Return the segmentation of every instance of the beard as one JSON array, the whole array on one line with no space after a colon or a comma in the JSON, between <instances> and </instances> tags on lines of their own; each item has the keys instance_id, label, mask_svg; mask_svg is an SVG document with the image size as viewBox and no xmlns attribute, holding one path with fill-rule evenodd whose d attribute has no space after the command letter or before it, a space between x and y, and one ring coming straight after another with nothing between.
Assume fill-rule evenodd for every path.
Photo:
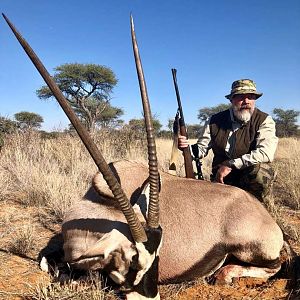
<instances>
[{"instance_id":1,"label":"beard","mask_svg":"<svg viewBox=\"0 0 300 300\"><path fill-rule=\"evenodd\" d=\"M233 111L233 115L234 113L235 118L243 123L245 123L249 122L254 111L254 107L251 107L247 106L237 107L236 105L232 105Z\"/></svg>"}]
</instances>

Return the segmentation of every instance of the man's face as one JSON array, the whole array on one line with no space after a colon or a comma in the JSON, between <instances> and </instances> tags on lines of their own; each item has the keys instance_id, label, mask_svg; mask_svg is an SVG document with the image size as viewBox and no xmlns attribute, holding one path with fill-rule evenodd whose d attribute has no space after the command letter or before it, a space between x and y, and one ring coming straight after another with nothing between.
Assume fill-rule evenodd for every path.
<instances>
[{"instance_id":1,"label":"man's face","mask_svg":"<svg viewBox=\"0 0 300 300\"><path fill-rule=\"evenodd\" d=\"M254 94L237 94L232 97L231 100L232 105L234 114L237 119L243 122L248 122L250 119L253 113L255 106L255 101L258 97Z\"/></svg>"}]
</instances>

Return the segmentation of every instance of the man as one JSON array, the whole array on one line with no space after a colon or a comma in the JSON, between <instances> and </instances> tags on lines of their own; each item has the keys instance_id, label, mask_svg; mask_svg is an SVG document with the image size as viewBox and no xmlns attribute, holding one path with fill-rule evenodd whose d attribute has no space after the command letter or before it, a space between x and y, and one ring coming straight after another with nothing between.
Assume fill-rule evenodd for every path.
<instances>
[{"instance_id":1,"label":"man","mask_svg":"<svg viewBox=\"0 0 300 300\"><path fill-rule=\"evenodd\" d=\"M211 148L214 154L212 165L212 174L211 179L216 182L228 184L240 187L252 193L258 198L262 200L268 193L274 179L274 172L270 166L266 164L272 161L277 147L278 139L275 134L275 123L271 117L255 107L255 103L258 98L262 96L262 93L257 92L255 83L249 79L242 79L233 82L230 94L225 96L232 104L231 108L214 115L206 122L203 132L197 143L200 158L206 156ZM178 148L182 149L189 146L188 140L181 135L178 140Z\"/></svg>"}]
</instances>

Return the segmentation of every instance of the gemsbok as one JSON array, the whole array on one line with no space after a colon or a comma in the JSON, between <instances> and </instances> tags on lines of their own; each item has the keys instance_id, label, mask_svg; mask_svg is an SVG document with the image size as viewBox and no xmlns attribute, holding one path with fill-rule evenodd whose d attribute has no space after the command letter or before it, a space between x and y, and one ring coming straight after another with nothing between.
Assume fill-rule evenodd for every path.
<instances>
[{"instance_id":1,"label":"gemsbok","mask_svg":"<svg viewBox=\"0 0 300 300\"><path fill-rule=\"evenodd\" d=\"M114 281L123 287L127 299L159 299L158 282L165 283L186 281L214 274L218 280L230 283L234 277L254 277L269 278L278 272L281 266L280 253L285 244L282 231L261 203L250 194L238 188L221 184L177 177L161 171L159 177L150 108L132 20L131 25L132 40L144 111L148 146L149 167L133 161L118 161L107 165L91 139L66 103L62 94L34 52L6 17L3 15L7 22L26 52L41 74L76 129L98 167L100 172L94 176L93 183L86 195L69 210L64 219L62 227L64 258L73 268L85 270L105 270ZM222 266L226 259L232 257L241 262Z\"/></svg>"}]
</instances>

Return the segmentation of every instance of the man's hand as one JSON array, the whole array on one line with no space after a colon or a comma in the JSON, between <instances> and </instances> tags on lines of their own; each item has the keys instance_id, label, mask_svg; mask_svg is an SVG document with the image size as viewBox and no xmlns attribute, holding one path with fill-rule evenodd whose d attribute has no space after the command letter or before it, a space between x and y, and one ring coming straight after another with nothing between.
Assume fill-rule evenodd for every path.
<instances>
[{"instance_id":1,"label":"man's hand","mask_svg":"<svg viewBox=\"0 0 300 300\"><path fill-rule=\"evenodd\" d=\"M232 170L233 169L229 167L224 165L220 165L220 166L216 174L216 182L218 182L224 184L224 179Z\"/></svg>"},{"instance_id":2,"label":"man's hand","mask_svg":"<svg viewBox=\"0 0 300 300\"><path fill-rule=\"evenodd\" d=\"M178 149L183 150L183 149L188 147L189 146L189 142L187 138L185 136L179 135L178 136Z\"/></svg>"}]
</instances>

